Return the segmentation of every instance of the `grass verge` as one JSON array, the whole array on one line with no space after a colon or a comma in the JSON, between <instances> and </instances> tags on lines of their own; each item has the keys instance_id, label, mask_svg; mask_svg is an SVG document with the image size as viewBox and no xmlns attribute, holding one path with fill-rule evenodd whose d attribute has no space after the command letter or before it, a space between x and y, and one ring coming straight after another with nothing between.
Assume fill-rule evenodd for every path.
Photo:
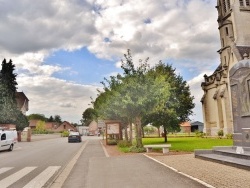
<instances>
[{"instance_id":1,"label":"grass verge","mask_svg":"<svg viewBox=\"0 0 250 188\"><path fill-rule=\"evenodd\" d=\"M168 140L167 144L171 144L170 152L171 151L177 151L192 152L196 149L212 149L212 147L217 146L232 146L233 144L233 140L231 139L208 138L190 137L169 137ZM164 144L164 138L143 138L143 143L144 145L151 144ZM119 150L126 153L129 152L129 147L119 147Z\"/></svg>"}]
</instances>

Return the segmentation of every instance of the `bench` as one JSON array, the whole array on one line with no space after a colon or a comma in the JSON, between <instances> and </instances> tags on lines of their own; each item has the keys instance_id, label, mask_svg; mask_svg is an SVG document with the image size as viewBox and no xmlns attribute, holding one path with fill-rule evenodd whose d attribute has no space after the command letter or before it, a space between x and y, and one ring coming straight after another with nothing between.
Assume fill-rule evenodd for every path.
<instances>
[{"instance_id":1,"label":"bench","mask_svg":"<svg viewBox=\"0 0 250 188\"><path fill-rule=\"evenodd\" d=\"M152 151L152 148L162 148L163 154L165 154L169 152L169 148L171 147L171 144L163 144L159 145L144 145L144 148L146 148L147 153Z\"/></svg>"}]
</instances>

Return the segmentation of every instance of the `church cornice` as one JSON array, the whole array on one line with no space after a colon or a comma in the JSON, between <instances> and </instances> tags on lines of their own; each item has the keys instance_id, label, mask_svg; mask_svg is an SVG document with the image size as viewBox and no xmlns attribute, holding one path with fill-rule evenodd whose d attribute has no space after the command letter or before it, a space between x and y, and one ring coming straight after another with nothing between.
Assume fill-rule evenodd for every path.
<instances>
[{"instance_id":1,"label":"church cornice","mask_svg":"<svg viewBox=\"0 0 250 188\"><path fill-rule=\"evenodd\" d=\"M239 10L240 8L240 11L250 11L250 7L244 6L240 6Z\"/></svg>"},{"instance_id":2,"label":"church cornice","mask_svg":"<svg viewBox=\"0 0 250 188\"><path fill-rule=\"evenodd\" d=\"M205 82L202 82L201 85L202 89L205 90L206 90L206 87L210 85L215 84L216 86L221 84L220 83L220 82L227 78L228 66L226 65L224 65L217 68L217 69L212 75L208 76L205 73L204 78ZM224 85L224 82L223 83Z\"/></svg>"},{"instance_id":3,"label":"church cornice","mask_svg":"<svg viewBox=\"0 0 250 188\"><path fill-rule=\"evenodd\" d=\"M229 48L230 48L230 46L226 46L222 48L217 51L220 55L222 52L223 51Z\"/></svg>"},{"instance_id":4,"label":"church cornice","mask_svg":"<svg viewBox=\"0 0 250 188\"><path fill-rule=\"evenodd\" d=\"M220 25L224 22L230 17L231 17L232 9L228 9L230 10L228 11L223 15L219 15L217 21L219 24Z\"/></svg>"}]
</instances>

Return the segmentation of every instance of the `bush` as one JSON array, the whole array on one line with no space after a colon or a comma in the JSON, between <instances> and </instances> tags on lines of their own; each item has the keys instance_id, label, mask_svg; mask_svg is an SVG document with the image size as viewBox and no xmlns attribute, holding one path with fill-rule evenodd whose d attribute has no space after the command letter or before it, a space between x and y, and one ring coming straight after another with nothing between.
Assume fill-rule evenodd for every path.
<instances>
[{"instance_id":1,"label":"bush","mask_svg":"<svg viewBox=\"0 0 250 188\"><path fill-rule=\"evenodd\" d=\"M69 136L69 132L68 131L64 131L61 133L61 137L68 137Z\"/></svg>"},{"instance_id":2,"label":"bush","mask_svg":"<svg viewBox=\"0 0 250 188\"><path fill-rule=\"evenodd\" d=\"M122 148L129 147L132 145L129 141L123 140L121 140L117 143L118 147Z\"/></svg>"},{"instance_id":3,"label":"bush","mask_svg":"<svg viewBox=\"0 0 250 188\"><path fill-rule=\"evenodd\" d=\"M107 142L108 145L117 145L118 141L115 139L108 139Z\"/></svg>"},{"instance_id":4,"label":"bush","mask_svg":"<svg viewBox=\"0 0 250 188\"><path fill-rule=\"evenodd\" d=\"M231 134L226 134L226 138L229 139L233 139L233 135Z\"/></svg>"},{"instance_id":5,"label":"bush","mask_svg":"<svg viewBox=\"0 0 250 188\"><path fill-rule=\"evenodd\" d=\"M196 130L195 132L195 136L198 137L204 138L206 135L206 133L201 132L203 131Z\"/></svg>"},{"instance_id":6,"label":"bush","mask_svg":"<svg viewBox=\"0 0 250 188\"><path fill-rule=\"evenodd\" d=\"M225 135L224 134L223 130L219 130L217 133L218 137L221 138Z\"/></svg>"},{"instance_id":7,"label":"bush","mask_svg":"<svg viewBox=\"0 0 250 188\"><path fill-rule=\"evenodd\" d=\"M32 130L32 134L47 134L50 133L46 130L38 130L34 129L36 130Z\"/></svg>"},{"instance_id":8,"label":"bush","mask_svg":"<svg viewBox=\"0 0 250 188\"><path fill-rule=\"evenodd\" d=\"M144 147L140 148L136 147L137 146L133 146L129 148L129 152L135 153L139 153L146 152L146 149Z\"/></svg>"}]
</instances>

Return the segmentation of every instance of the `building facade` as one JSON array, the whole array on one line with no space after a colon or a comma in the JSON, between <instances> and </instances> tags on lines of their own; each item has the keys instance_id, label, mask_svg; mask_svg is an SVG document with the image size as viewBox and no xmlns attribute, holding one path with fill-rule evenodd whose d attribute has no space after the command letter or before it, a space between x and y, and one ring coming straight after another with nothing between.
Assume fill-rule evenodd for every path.
<instances>
[{"instance_id":1,"label":"building facade","mask_svg":"<svg viewBox=\"0 0 250 188\"><path fill-rule=\"evenodd\" d=\"M221 47L218 51L220 58L220 63L218 67L213 74L208 76L204 74L204 82L202 82L201 86L204 92L204 94L201 100L202 104L203 115L204 123L204 129L203 131L209 135L217 135L218 130L223 130L225 134L233 133L233 126L232 111L230 91L229 75L229 71L235 64L244 59L249 59L250 47L250 0L217 0L218 19L217 20L221 43Z\"/></svg>"},{"instance_id":2,"label":"building facade","mask_svg":"<svg viewBox=\"0 0 250 188\"><path fill-rule=\"evenodd\" d=\"M17 104L17 108L25 115L26 115L26 113L29 109L29 100L23 92L16 92L15 95Z\"/></svg>"}]
</instances>

